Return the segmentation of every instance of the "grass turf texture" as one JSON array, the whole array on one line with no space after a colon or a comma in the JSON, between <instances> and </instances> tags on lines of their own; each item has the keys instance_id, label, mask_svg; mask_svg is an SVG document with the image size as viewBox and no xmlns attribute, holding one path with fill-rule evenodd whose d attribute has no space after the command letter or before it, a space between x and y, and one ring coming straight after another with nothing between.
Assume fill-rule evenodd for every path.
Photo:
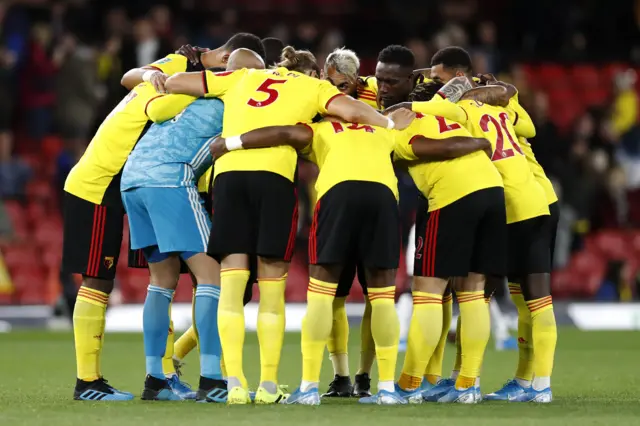
<instances>
[{"instance_id":1,"label":"grass turf texture","mask_svg":"<svg viewBox=\"0 0 640 426\"><path fill-rule=\"evenodd\" d=\"M187 402L146 402L138 399L144 380L144 358L141 334L107 334L103 357L103 372L112 385L135 393L137 399L131 402L80 402L72 400L75 370L72 334L66 333L19 332L0 335L0 424L62 426L105 424L122 426L175 425L187 426L221 424L262 426L313 425L408 425L414 422L453 425L623 425L640 424L640 405L637 398L640 385L640 340L637 332L580 332L574 329L561 329L553 379L554 403L546 406L484 402L475 406L428 404L393 407L359 405L355 399L324 401L321 407L285 406L231 406ZM481 386L485 394L496 389L514 372L517 352L495 352L490 349L486 355ZM301 371L299 334L286 334L279 379L292 390L299 384ZM256 334L248 333L245 347L245 371L252 386L256 387L259 374L259 360ZM198 368L197 353L188 356L184 379L197 386ZM351 330L351 372L355 373L359 355L357 330ZM325 390L333 374L328 359L323 366L321 391ZM447 349L446 372L450 369L455 349L450 345Z\"/></svg>"}]
</instances>

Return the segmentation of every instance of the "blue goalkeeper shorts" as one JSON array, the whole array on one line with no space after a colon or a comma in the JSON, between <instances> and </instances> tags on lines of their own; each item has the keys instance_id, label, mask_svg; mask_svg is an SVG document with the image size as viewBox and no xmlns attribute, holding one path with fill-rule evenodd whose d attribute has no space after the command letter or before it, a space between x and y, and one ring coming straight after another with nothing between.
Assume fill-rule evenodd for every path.
<instances>
[{"instance_id":1,"label":"blue goalkeeper shorts","mask_svg":"<svg viewBox=\"0 0 640 426\"><path fill-rule=\"evenodd\" d=\"M148 262L159 262L174 254L178 254L185 260L197 253L206 253L211 227L211 222L205 208L204 203L195 186L187 187L139 187L122 192L122 198L128 217L132 250L143 249Z\"/></svg>"}]
</instances>

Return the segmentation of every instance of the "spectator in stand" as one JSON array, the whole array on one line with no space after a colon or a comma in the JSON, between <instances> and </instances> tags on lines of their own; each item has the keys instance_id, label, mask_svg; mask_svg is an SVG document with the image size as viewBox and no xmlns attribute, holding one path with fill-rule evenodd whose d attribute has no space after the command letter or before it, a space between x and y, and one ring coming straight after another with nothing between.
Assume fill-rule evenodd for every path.
<instances>
[{"instance_id":1,"label":"spectator in stand","mask_svg":"<svg viewBox=\"0 0 640 426\"><path fill-rule=\"evenodd\" d=\"M320 41L318 29L316 24L312 22L306 21L299 24L297 28L296 33L292 41L292 45L296 47L296 49L307 50L314 52L319 46Z\"/></svg>"},{"instance_id":2,"label":"spectator in stand","mask_svg":"<svg viewBox=\"0 0 640 426\"><path fill-rule=\"evenodd\" d=\"M534 146L536 158L547 174L553 177L557 177L563 165L562 158L566 158L567 154L567 149L564 143L560 139L556 125L550 120L549 113L548 96L543 92L538 92L534 94L533 103L533 107L531 110L531 114L536 127L536 137L529 142Z\"/></svg>"},{"instance_id":3,"label":"spectator in stand","mask_svg":"<svg viewBox=\"0 0 640 426\"><path fill-rule=\"evenodd\" d=\"M638 95L635 89L635 85L637 76L634 70L630 69L626 71L618 74L614 77L614 91L615 99L612 108L612 125L615 136L619 138L622 147L628 155L635 156L640 156L640 131L638 128Z\"/></svg>"},{"instance_id":4,"label":"spectator in stand","mask_svg":"<svg viewBox=\"0 0 640 426\"><path fill-rule=\"evenodd\" d=\"M15 106L15 94L14 89L16 58L14 53L2 46L0 49L0 92L2 95L0 98L0 146L10 145L13 137L11 127L12 125L13 113Z\"/></svg>"},{"instance_id":5,"label":"spectator in stand","mask_svg":"<svg viewBox=\"0 0 640 426\"><path fill-rule=\"evenodd\" d=\"M86 142L90 134L97 104L97 78L96 51L83 44L79 44L75 37L71 35L65 35L70 40L64 41L71 46L68 57L57 75L56 86L57 101L55 113L56 128L67 143L73 146L86 146Z\"/></svg>"},{"instance_id":6,"label":"spectator in stand","mask_svg":"<svg viewBox=\"0 0 640 426\"><path fill-rule=\"evenodd\" d=\"M0 199L14 199L22 201L26 201L26 185L32 175L31 168L21 159L13 155L13 139L10 137L0 139Z\"/></svg>"},{"instance_id":7,"label":"spectator in stand","mask_svg":"<svg viewBox=\"0 0 640 426\"><path fill-rule=\"evenodd\" d=\"M596 299L600 301L630 301L633 297L633 292L630 280L632 278L630 268L628 262L621 260L611 260L608 264L606 273L602 283L595 296Z\"/></svg>"},{"instance_id":8,"label":"spectator in stand","mask_svg":"<svg viewBox=\"0 0 640 426\"><path fill-rule=\"evenodd\" d=\"M481 56L486 64L486 73L498 74L501 70L501 57L499 49L497 45L497 30L495 24L489 21L482 21L478 27L478 45L472 48L474 60L479 56Z\"/></svg>"},{"instance_id":9,"label":"spectator in stand","mask_svg":"<svg viewBox=\"0 0 640 426\"><path fill-rule=\"evenodd\" d=\"M170 44L158 36L155 31L151 21L145 17L136 21L133 28L133 39L124 45L122 51L122 65L123 69L131 69L145 66L163 57L172 52Z\"/></svg>"},{"instance_id":10,"label":"spectator in stand","mask_svg":"<svg viewBox=\"0 0 640 426\"><path fill-rule=\"evenodd\" d=\"M2 198L0 196L0 245L7 244L13 241L14 237L13 227L11 221L11 219L4 206Z\"/></svg>"},{"instance_id":11,"label":"spectator in stand","mask_svg":"<svg viewBox=\"0 0 640 426\"><path fill-rule=\"evenodd\" d=\"M159 5L152 8L150 12L150 19L152 23L155 33L161 38L169 42L172 40L173 32L171 12L169 8L165 5Z\"/></svg>"},{"instance_id":12,"label":"spectator in stand","mask_svg":"<svg viewBox=\"0 0 640 426\"><path fill-rule=\"evenodd\" d=\"M73 48L68 39L57 45L53 45L52 41L51 27L45 23L36 23L31 29L31 37L26 65L21 72L22 82L20 93L21 101L26 113L27 130L32 139L39 141L51 131L53 118L53 110L56 100L54 85L56 75L70 49Z\"/></svg>"}]
</instances>

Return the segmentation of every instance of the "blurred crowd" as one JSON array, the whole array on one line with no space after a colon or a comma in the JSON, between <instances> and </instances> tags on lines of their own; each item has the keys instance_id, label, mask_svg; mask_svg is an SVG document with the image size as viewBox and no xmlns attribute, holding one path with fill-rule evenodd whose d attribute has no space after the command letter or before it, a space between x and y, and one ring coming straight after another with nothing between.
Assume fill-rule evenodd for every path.
<instances>
[{"instance_id":1,"label":"blurred crowd","mask_svg":"<svg viewBox=\"0 0 640 426\"><path fill-rule=\"evenodd\" d=\"M25 200L27 184L39 172L22 157L52 133L64 140L62 151L49 161L54 164L58 189L85 148L97 126L126 93L119 80L129 68L147 65L187 43L210 48L219 46L237 31L252 31L263 37L274 36L296 47L312 50L321 64L332 49L345 45L362 55L362 75L373 74L377 51L391 43L403 43L413 50L419 67L428 67L431 54L448 44L466 46L472 54L476 73L493 73L519 87L521 101L533 116L539 133L532 143L538 159L556 185L563 205L556 265L566 264L572 251L580 249L583 237L594 230L640 225L640 130L638 126L638 96L634 66L640 63L640 0L601 1L597 0L517 2L502 0L371 0L241 0L233 2L233 9L223 0L125 1L71 0L67 1L20 0L0 2L0 205L0 242L11 238L11 226L2 208L2 199ZM610 95L603 103L583 108L569 128L560 128L554 119L556 108L545 92L535 90L519 64L543 62L589 62L595 65L612 62L627 64L613 79ZM406 204L405 218L411 216L411 203ZM313 179L313 171L302 175L308 182ZM400 176L401 184L410 186L410 179Z\"/></svg>"}]
</instances>

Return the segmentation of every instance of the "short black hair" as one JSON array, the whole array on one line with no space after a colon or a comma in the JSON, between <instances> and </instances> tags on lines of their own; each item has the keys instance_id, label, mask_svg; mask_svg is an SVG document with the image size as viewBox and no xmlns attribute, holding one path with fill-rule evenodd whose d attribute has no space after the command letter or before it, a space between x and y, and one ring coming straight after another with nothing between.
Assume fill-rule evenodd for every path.
<instances>
[{"instance_id":1,"label":"short black hair","mask_svg":"<svg viewBox=\"0 0 640 426\"><path fill-rule=\"evenodd\" d=\"M285 45L282 40L272 37L268 37L261 40L264 47L266 55L266 59L265 63L267 67L275 65L280 61L282 50L284 49Z\"/></svg>"},{"instance_id":2,"label":"short black hair","mask_svg":"<svg viewBox=\"0 0 640 426\"><path fill-rule=\"evenodd\" d=\"M472 72L472 62L469 53L463 48L456 46L450 46L440 50L432 57L431 64L432 67L442 64L446 68L452 68L459 69L466 72Z\"/></svg>"},{"instance_id":3,"label":"short black hair","mask_svg":"<svg viewBox=\"0 0 640 426\"><path fill-rule=\"evenodd\" d=\"M265 49L260 38L254 34L248 33L238 33L234 35L225 43L224 48L230 52L240 48L243 48L251 50L258 54L262 59L266 61Z\"/></svg>"},{"instance_id":4,"label":"short black hair","mask_svg":"<svg viewBox=\"0 0 640 426\"><path fill-rule=\"evenodd\" d=\"M397 45L390 45L385 48L381 51L378 56L378 62L389 64L396 64L404 67L408 67L412 69L415 67L415 58L413 52L405 46Z\"/></svg>"},{"instance_id":5,"label":"short black hair","mask_svg":"<svg viewBox=\"0 0 640 426\"><path fill-rule=\"evenodd\" d=\"M438 92L443 86L443 84L433 81L429 81L431 82L417 84L416 86L409 96L409 102L426 102L431 100Z\"/></svg>"}]
</instances>

